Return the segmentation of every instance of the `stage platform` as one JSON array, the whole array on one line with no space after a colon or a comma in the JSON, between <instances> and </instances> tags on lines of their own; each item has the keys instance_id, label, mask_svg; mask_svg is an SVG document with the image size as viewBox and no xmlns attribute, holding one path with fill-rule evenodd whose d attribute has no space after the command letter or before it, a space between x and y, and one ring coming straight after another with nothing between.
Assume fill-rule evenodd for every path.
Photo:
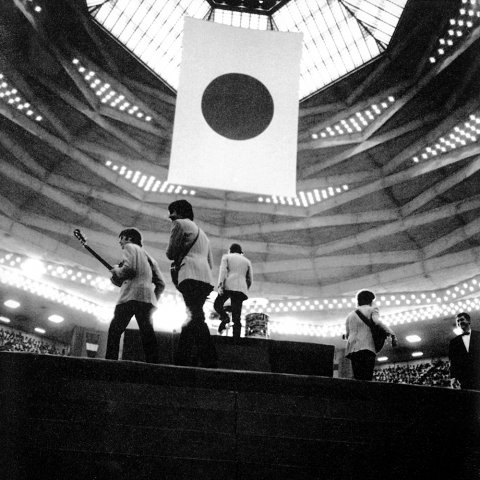
<instances>
[{"instance_id":1,"label":"stage platform","mask_svg":"<svg viewBox=\"0 0 480 480\"><path fill-rule=\"evenodd\" d=\"M65 480L250 479L300 480L313 479L391 479L400 480L444 478L468 480L478 478L480 453L479 422L480 392L460 391L439 388L375 383L315 376L205 369L146 364L132 361L113 361L17 353L0 352L1 478L7 480L61 479Z\"/></svg>"},{"instance_id":2,"label":"stage platform","mask_svg":"<svg viewBox=\"0 0 480 480\"><path fill-rule=\"evenodd\" d=\"M232 337L216 335L212 335L212 339L217 351L219 368L223 369L295 374L333 377L335 346L331 345L275 340L262 338L242 337L235 342ZM122 354L122 360L145 361L139 331L134 329L126 329L124 336ZM179 333L156 332L160 362L169 365L174 365L174 354L179 337Z\"/></svg>"}]
</instances>

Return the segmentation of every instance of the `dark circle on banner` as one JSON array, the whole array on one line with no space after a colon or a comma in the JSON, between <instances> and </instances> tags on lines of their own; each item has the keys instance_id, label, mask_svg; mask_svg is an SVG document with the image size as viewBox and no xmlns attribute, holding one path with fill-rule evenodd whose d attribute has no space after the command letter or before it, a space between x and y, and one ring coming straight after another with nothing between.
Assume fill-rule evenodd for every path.
<instances>
[{"instance_id":1,"label":"dark circle on banner","mask_svg":"<svg viewBox=\"0 0 480 480\"><path fill-rule=\"evenodd\" d=\"M272 120L274 111L274 103L271 94L263 83L251 76L237 73L223 74L216 78L208 85L203 94L201 106L203 116L210 127L218 134L233 140L245 140L254 138L266 130Z\"/></svg>"}]
</instances>

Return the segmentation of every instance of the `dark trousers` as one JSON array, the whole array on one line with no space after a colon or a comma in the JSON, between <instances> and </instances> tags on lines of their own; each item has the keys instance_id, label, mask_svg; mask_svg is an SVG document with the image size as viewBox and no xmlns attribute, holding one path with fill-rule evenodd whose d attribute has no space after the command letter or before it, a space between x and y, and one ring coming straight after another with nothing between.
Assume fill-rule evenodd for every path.
<instances>
[{"instance_id":1,"label":"dark trousers","mask_svg":"<svg viewBox=\"0 0 480 480\"><path fill-rule=\"evenodd\" d=\"M115 306L114 316L111 322L108 333L107 348L105 358L116 360L118 359L120 338L126 329L132 317L134 315L138 324L144 351L145 359L147 363L158 363L158 348L157 341L153 327L153 322L151 316L154 309L153 304L132 300Z\"/></svg>"},{"instance_id":2,"label":"dark trousers","mask_svg":"<svg viewBox=\"0 0 480 480\"><path fill-rule=\"evenodd\" d=\"M373 378L373 373L375 364L376 354L369 350L361 350L348 355L352 365L354 378L360 380L364 380L371 381Z\"/></svg>"},{"instance_id":3,"label":"dark trousers","mask_svg":"<svg viewBox=\"0 0 480 480\"><path fill-rule=\"evenodd\" d=\"M241 314L243 301L247 298L245 294L237 291L225 290L222 295L218 295L214 302L214 307L215 311L219 314L221 321L227 321L229 318L227 313L224 308L225 302L229 299L231 299L232 320L234 324L234 334L237 329L240 335L241 323Z\"/></svg>"},{"instance_id":4,"label":"dark trousers","mask_svg":"<svg viewBox=\"0 0 480 480\"><path fill-rule=\"evenodd\" d=\"M217 368L218 364L216 350L211 337L208 326L205 322L205 317L203 309L205 302L213 287L207 283L190 279L182 281L177 288L182 294L190 316L182 327L178 344L175 356L175 364L186 366L197 366L208 368Z\"/></svg>"}]
</instances>

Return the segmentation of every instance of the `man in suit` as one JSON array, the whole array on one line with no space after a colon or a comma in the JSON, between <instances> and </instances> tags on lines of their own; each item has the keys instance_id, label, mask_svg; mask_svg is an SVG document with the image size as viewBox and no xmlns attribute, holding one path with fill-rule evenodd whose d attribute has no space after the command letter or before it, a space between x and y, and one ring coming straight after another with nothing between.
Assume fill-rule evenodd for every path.
<instances>
[{"instance_id":1,"label":"man in suit","mask_svg":"<svg viewBox=\"0 0 480 480\"><path fill-rule=\"evenodd\" d=\"M462 312L456 315L456 321L457 325L462 331L462 333L450 341L449 348L450 370L451 377L458 380L462 389L471 389L480 390L480 332L471 329L471 320L468 313Z\"/></svg>"},{"instance_id":2,"label":"man in suit","mask_svg":"<svg viewBox=\"0 0 480 480\"><path fill-rule=\"evenodd\" d=\"M241 314L243 301L248 298L247 293L252 283L253 279L252 267L251 263L243 254L241 246L234 242L229 249L229 253L222 256L219 272L218 285L218 295L214 303L214 309L219 314L221 322L218 328L220 334L225 330L226 325L229 321L229 317L224 308L225 303L229 298L231 301L232 320L234 324L233 329L233 338L236 339L240 338L241 328Z\"/></svg>"},{"instance_id":3,"label":"man in suit","mask_svg":"<svg viewBox=\"0 0 480 480\"><path fill-rule=\"evenodd\" d=\"M169 217L172 222L169 242L166 252L167 258L181 264L178 276L178 289L182 295L188 312L188 318L182 327L175 357L175 364L186 366L200 366L206 368L216 368L218 363L216 350L210 335L209 328L205 322L204 307L207 298L213 289L212 267L213 263L210 243L208 237L195 223L192 205L183 199L172 202L168 207Z\"/></svg>"},{"instance_id":4,"label":"man in suit","mask_svg":"<svg viewBox=\"0 0 480 480\"><path fill-rule=\"evenodd\" d=\"M113 284L121 286L120 294L115 309L113 318L109 328L105 359L117 360L119 355L119 345L121 336L126 329L131 319L135 315L139 328L145 356L146 363L158 363L158 348L155 333L153 328L152 313L156 308L158 299L166 286L157 263L144 249L142 245L142 236L139 230L131 227L120 232L119 242L123 252L122 262L111 270Z\"/></svg>"},{"instance_id":5,"label":"man in suit","mask_svg":"<svg viewBox=\"0 0 480 480\"><path fill-rule=\"evenodd\" d=\"M354 310L346 317L346 333L345 337L347 341L345 356L351 361L354 379L372 381L376 357L376 351L371 329L359 316ZM358 311L373 323L379 325L391 339L393 347L397 346L397 341L396 336L392 329L380 320L380 316L378 307L374 306L375 294L368 290L360 290L357 294L357 301Z\"/></svg>"}]
</instances>

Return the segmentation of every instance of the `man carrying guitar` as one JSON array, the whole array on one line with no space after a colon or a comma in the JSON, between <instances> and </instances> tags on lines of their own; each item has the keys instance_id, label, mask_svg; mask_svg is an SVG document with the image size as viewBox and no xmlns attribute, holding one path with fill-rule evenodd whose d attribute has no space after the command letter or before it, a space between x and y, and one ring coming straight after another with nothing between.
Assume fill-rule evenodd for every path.
<instances>
[{"instance_id":1,"label":"man carrying guitar","mask_svg":"<svg viewBox=\"0 0 480 480\"><path fill-rule=\"evenodd\" d=\"M379 311L377 307L373 305L375 298L375 294L367 290L360 290L357 294L357 309L349 314L346 319L346 333L345 337L347 341L345 356L351 361L354 379L372 381L377 351L372 331L372 327L375 325L381 329L387 336L391 337L393 347L397 346L397 341L396 336L392 329L380 320Z\"/></svg>"},{"instance_id":2,"label":"man carrying guitar","mask_svg":"<svg viewBox=\"0 0 480 480\"><path fill-rule=\"evenodd\" d=\"M113 283L120 286L121 290L109 329L107 342L106 359L118 360L120 339L134 314L139 327L146 363L158 363L158 349L157 342L153 327L152 314L155 309L159 298L165 287L165 283L157 263L142 247L142 236L139 230L132 228L128 228L119 233L119 242L123 252L123 260L111 269Z\"/></svg>"}]
</instances>

